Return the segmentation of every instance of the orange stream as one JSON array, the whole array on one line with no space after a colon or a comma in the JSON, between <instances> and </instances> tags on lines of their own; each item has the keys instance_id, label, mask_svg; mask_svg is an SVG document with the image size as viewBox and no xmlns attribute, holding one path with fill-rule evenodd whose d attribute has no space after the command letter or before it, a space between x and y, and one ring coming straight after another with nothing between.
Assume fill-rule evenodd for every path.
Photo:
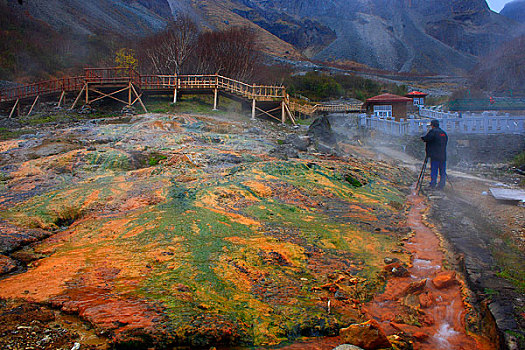
<instances>
[{"instance_id":1,"label":"orange stream","mask_svg":"<svg viewBox=\"0 0 525 350\"><path fill-rule=\"evenodd\" d=\"M369 318L376 318L388 336L402 331L411 336L415 336L414 345L414 350L490 350L496 347L486 339L478 336L474 337L467 334L465 328L464 320L466 312L463 302L460 285L458 284L440 290L435 288L431 280L439 272L444 270L441 265L445 256L440 249L440 241L433 231L424 224L422 217L426 207L424 198L413 194L409 198L411 209L408 216L408 223L415 234L404 246L413 254L413 266L408 269L410 273L410 277L393 277L389 279L384 293L375 297L373 301L365 305L363 309ZM395 321L396 315L406 314L406 310L401 306L402 292L410 283L428 278L424 292L431 292L435 300L429 308L421 308L419 316L420 327L400 323ZM344 342L338 337L328 337L315 339L282 347L280 350L330 350Z\"/></svg>"},{"instance_id":2,"label":"orange stream","mask_svg":"<svg viewBox=\"0 0 525 350\"><path fill-rule=\"evenodd\" d=\"M400 330L412 335L418 336L420 340L414 344L414 349L419 350L452 349L484 350L494 348L485 339L473 338L466 333L464 320L466 312L463 302L460 285L456 284L443 289L437 289L431 281L438 272L446 270L441 266L445 256L440 248L440 241L433 231L423 223L422 217L426 207L423 197L412 194L409 198L411 208L408 217L408 223L415 234L404 246L413 254L413 266L409 268L410 276L399 278L394 277L389 279L384 293L378 296L366 306L366 310L370 317L377 318L388 336ZM412 282L419 281L428 277L425 292L431 292L435 300L430 307L420 309L419 320L421 327L412 326L404 324L396 323L395 316L401 314L400 293Z\"/></svg>"}]
</instances>

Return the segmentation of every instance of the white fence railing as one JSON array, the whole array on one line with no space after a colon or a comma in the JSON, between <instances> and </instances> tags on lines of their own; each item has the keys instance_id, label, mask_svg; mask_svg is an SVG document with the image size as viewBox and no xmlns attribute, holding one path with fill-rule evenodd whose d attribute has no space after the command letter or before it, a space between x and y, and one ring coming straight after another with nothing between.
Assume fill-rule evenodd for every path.
<instances>
[{"instance_id":1,"label":"white fence railing","mask_svg":"<svg viewBox=\"0 0 525 350\"><path fill-rule=\"evenodd\" d=\"M426 109L422 109L422 114L425 118L396 121L392 119L385 119L374 116L369 116L363 113L359 117L359 126L373 129L386 134L399 136L406 135L414 135L421 134L427 131L431 119L436 119L440 121L440 127L450 134L525 134L525 116L497 115L493 113L471 114L462 114L445 112Z\"/></svg>"}]
</instances>

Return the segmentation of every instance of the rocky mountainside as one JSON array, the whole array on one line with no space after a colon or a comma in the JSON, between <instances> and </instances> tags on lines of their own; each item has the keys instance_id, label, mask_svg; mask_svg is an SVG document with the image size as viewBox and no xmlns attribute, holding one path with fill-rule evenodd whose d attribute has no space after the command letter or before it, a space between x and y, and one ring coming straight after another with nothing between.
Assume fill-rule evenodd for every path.
<instances>
[{"instance_id":1,"label":"rocky mountainside","mask_svg":"<svg viewBox=\"0 0 525 350\"><path fill-rule=\"evenodd\" d=\"M522 23L525 23L525 0L515 0L511 2L505 5L505 6L500 13L502 15L509 18Z\"/></svg>"},{"instance_id":2,"label":"rocky mountainside","mask_svg":"<svg viewBox=\"0 0 525 350\"><path fill-rule=\"evenodd\" d=\"M476 63L478 57L486 55L504 41L512 38L518 26L516 22L491 11L484 0L330 0L323 1L305 0L201 0L99 0L89 1L73 0L66 2L58 0L33 0L24 4L25 9L33 17L59 30L69 30L82 34L89 34L102 31L112 31L127 35L142 35L159 30L165 26L166 22L182 13L190 14L202 27L222 29L234 25L247 26L258 32L261 46L268 53L290 59L308 58L325 61L353 61L376 68L394 71L452 74L471 69ZM4 0L14 8L19 4L14 0Z\"/></svg>"}]
</instances>

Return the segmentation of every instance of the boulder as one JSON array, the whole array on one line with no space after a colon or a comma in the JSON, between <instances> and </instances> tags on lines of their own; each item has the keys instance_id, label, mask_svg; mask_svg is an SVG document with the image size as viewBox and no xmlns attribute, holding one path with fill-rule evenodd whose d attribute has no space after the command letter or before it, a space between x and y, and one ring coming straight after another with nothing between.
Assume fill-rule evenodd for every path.
<instances>
[{"instance_id":1,"label":"boulder","mask_svg":"<svg viewBox=\"0 0 525 350\"><path fill-rule=\"evenodd\" d=\"M437 289L442 289L447 288L457 283L456 274L454 271L443 271L439 273L438 273L436 277L432 280L432 282Z\"/></svg>"},{"instance_id":2,"label":"boulder","mask_svg":"<svg viewBox=\"0 0 525 350\"><path fill-rule=\"evenodd\" d=\"M402 301L402 304L410 308L415 310L419 309L421 305L420 306L419 298L417 295L413 294L409 294L405 296Z\"/></svg>"},{"instance_id":3,"label":"boulder","mask_svg":"<svg viewBox=\"0 0 525 350\"><path fill-rule=\"evenodd\" d=\"M3 255L0 255L0 275L6 274L15 270L17 266L15 261L8 257Z\"/></svg>"},{"instance_id":4,"label":"boulder","mask_svg":"<svg viewBox=\"0 0 525 350\"><path fill-rule=\"evenodd\" d=\"M421 293L419 296L419 302L422 308L428 308L434 304L435 300L434 296L433 296L432 292L428 291L428 292Z\"/></svg>"},{"instance_id":5,"label":"boulder","mask_svg":"<svg viewBox=\"0 0 525 350\"><path fill-rule=\"evenodd\" d=\"M299 158L299 155L296 149L295 149L289 145L280 145L275 148L271 150L270 150L269 154L279 159L283 160L287 160L290 158Z\"/></svg>"},{"instance_id":6,"label":"boulder","mask_svg":"<svg viewBox=\"0 0 525 350\"><path fill-rule=\"evenodd\" d=\"M413 294L417 294L422 293L426 285L427 280L426 278L419 281L416 281L409 284L405 289L402 294L404 295Z\"/></svg>"},{"instance_id":7,"label":"boulder","mask_svg":"<svg viewBox=\"0 0 525 350\"><path fill-rule=\"evenodd\" d=\"M306 136L301 136L294 134L292 134L287 136L284 142L290 145L299 151L303 151L303 152L307 151L309 146L310 146L310 137Z\"/></svg>"},{"instance_id":8,"label":"boulder","mask_svg":"<svg viewBox=\"0 0 525 350\"><path fill-rule=\"evenodd\" d=\"M370 320L360 324L353 324L346 328L340 329L340 336L345 343L351 344L362 348L366 350L372 350L386 348L390 348L391 345L386 335L376 320Z\"/></svg>"},{"instance_id":9,"label":"boulder","mask_svg":"<svg viewBox=\"0 0 525 350\"><path fill-rule=\"evenodd\" d=\"M318 118L313 121L308 130L308 135L312 138L329 146L335 146L337 142L335 135L331 127L328 117L324 116Z\"/></svg>"}]
</instances>

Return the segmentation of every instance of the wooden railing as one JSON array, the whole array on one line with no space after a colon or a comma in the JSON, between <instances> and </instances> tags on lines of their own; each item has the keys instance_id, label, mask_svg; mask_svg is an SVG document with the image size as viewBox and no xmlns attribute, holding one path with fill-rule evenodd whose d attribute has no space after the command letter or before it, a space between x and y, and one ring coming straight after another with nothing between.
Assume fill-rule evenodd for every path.
<instances>
[{"instance_id":1,"label":"wooden railing","mask_svg":"<svg viewBox=\"0 0 525 350\"><path fill-rule=\"evenodd\" d=\"M0 102L16 101L20 99L31 98L46 94L80 91L87 85L123 87L132 84L142 90L163 90L184 89L188 90L211 89L219 89L249 99L260 101L285 101L291 111L309 115L319 112L358 112L362 109L360 104L301 104L294 102L289 102L285 86L252 85L233 79L219 75L141 75L133 69L123 68L85 68L83 76L64 78L0 90Z\"/></svg>"},{"instance_id":2,"label":"wooden railing","mask_svg":"<svg viewBox=\"0 0 525 350\"><path fill-rule=\"evenodd\" d=\"M0 102L15 101L18 99L31 98L41 95L61 92L64 91L78 91L84 86L84 79L83 75L78 77L69 77L39 82L37 83L14 87L0 90Z\"/></svg>"},{"instance_id":3,"label":"wooden railing","mask_svg":"<svg viewBox=\"0 0 525 350\"><path fill-rule=\"evenodd\" d=\"M141 75L140 80L139 87L146 90L179 89L219 89L242 96L243 97L253 99L281 99L285 97L285 88L281 86L251 85L233 79L218 75Z\"/></svg>"},{"instance_id":4,"label":"wooden railing","mask_svg":"<svg viewBox=\"0 0 525 350\"><path fill-rule=\"evenodd\" d=\"M362 104L301 104L293 101L289 104L291 110L307 115L312 115L319 112L333 113L358 112L362 111Z\"/></svg>"}]
</instances>

